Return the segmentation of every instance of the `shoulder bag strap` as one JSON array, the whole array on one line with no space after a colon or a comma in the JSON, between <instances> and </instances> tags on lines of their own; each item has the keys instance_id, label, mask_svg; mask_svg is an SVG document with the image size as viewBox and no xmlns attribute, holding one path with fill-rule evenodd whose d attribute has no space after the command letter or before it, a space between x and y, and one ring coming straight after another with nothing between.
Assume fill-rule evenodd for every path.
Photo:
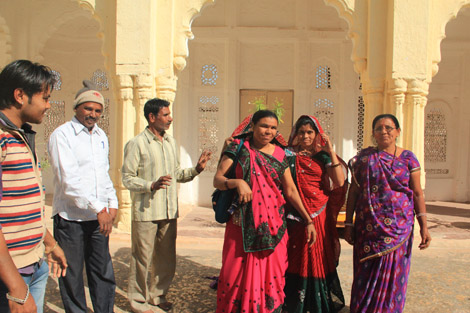
<instances>
[{"instance_id":1,"label":"shoulder bag strap","mask_svg":"<svg viewBox=\"0 0 470 313\"><path fill-rule=\"evenodd\" d=\"M238 146L236 155L233 163L229 171L228 176L230 177L234 177L235 175L235 170L240 154L241 149L244 143L244 139L241 139L241 140Z\"/></svg>"}]
</instances>

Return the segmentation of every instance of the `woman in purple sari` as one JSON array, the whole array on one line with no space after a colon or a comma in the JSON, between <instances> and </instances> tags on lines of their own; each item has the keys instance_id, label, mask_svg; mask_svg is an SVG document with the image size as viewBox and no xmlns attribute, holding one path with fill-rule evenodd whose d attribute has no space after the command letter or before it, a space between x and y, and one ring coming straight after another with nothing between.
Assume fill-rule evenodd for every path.
<instances>
[{"instance_id":1,"label":"woman in purple sari","mask_svg":"<svg viewBox=\"0 0 470 313\"><path fill-rule=\"evenodd\" d=\"M401 131L398 120L392 114L382 114L373 119L373 134L378 146L364 149L348 162L352 173L352 181L349 191L346 216L345 240L354 246L354 274L350 307L351 312L402 312L404 307L410 264L414 222L416 215L420 228L421 241L418 248L424 249L429 246L431 239L427 226L424 197L420 182L420 166L416 157L411 151L400 148L395 143ZM353 220L353 213L356 213L355 222Z\"/></svg>"}]
</instances>

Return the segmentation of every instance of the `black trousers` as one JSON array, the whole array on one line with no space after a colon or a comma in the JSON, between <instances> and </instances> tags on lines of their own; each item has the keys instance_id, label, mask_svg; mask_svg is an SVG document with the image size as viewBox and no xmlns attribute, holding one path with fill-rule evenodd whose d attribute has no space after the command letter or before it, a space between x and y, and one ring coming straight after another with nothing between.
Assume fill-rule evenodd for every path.
<instances>
[{"instance_id":1,"label":"black trousers","mask_svg":"<svg viewBox=\"0 0 470 313\"><path fill-rule=\"evenodd\" d=\"M79 222L65 220L58 215L54 215L54 236L63 250L67 259L68 266L66 276L59 279L59 286L64 308L67 313L86 313L87 309L84 286L83 275L83 269L85 263L89 290L95 313L112 313L114 308L115 288L115 280L111 257L109 251L109 238L102 235L99 231L99 224L97 220L93 221Z\"/></svg>"}]
</instances>

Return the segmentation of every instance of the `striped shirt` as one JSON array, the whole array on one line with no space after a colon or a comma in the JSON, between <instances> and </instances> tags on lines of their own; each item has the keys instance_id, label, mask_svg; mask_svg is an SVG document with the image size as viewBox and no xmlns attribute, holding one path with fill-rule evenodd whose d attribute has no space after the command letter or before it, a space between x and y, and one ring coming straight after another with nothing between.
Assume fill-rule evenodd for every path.
<instances>
[{"instance_id":1,"label":"striped shirt","mask_svg":"<svg viewBox=\"0 0 470 313\"><path fill-rule=\"evenodd\" d=\"M40 169L37 159L26 138L26 131L30 136L35 134L26 123L21 130L6 125L10 121L5 121L5 117L0 115L0 146L1 150L0 161L2 169L2 199L0 203L0 222L9 252L17 268L21 268L37 262L43 257L44 249L43 241L46 229L45 224L44 190L42 185Z\"/></svg>"}]
</instances>

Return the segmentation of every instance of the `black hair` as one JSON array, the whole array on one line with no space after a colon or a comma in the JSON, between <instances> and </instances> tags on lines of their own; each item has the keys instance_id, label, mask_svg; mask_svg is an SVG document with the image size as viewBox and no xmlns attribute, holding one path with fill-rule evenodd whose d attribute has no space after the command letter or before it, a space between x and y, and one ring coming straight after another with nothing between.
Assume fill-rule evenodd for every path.
<instances>
[{"instance_id":1,"label":"black hair","mask_svg":"<svg viewBox=\"0 0 470 313\"><path fill-rule=\"evenodd\" d=\"M400 126L398 120L394 115L390 114L381 114L377 116L376 116L373 121L372 124L372 130L376 129L375 128L376 123L380 120L386 118L391 119L394 124L396 129L400 129Z\"/></svg>"},{"instance_id":2,"label":"black hair","mask_svg":"<svg viewBox=\"0 0 470 313\"><path fill-rule=\"evenodd\" d=\"M272 111L270 110L260 110L256 112L255 112L252 117L252 122L255 126L257 123L257 122L263 118L269 117L274 118L279 122L277 115Z\"/></svg>"},{"instance_id":3,"label":"black hair","mask_svg":"<svg viewBox=\"0 0 470 313\"><path fill-rule=\"evenodd\" d=\"M0 109L6 109L13 105L16 101L14 95L14 91L17 89L22 89L25 94L29 97L30 101L33 95L50 89L55 85L55 78L50 68L46 66L26 60L16 60L5 66L0 75Z\"/></svg>"},{"instance_id":4,"label":"black hair","mask_svg":"<svg viewBox=\"0 0 470 313\"><path fill-rule=\"evenodd\" d=\"M319 131L311 118L307 116L303 116L296 122L295 127L295 134L297 134L300 128L305 125L310 125L317 135L319 132Z\"/></svg>"},{"instance_id":5,"label":"black hair","mask_svg":"<svg viewBox=\"0 0 470 313\"><path fill-rule=\"evenodd\" d=\"M170 103L169 101L157 98L154 98L147 101L144 106L144 115L148 122L149 120L149 116L151 112L154 116L157 116L161 109L161 108L165 107L169 107Z\"/></svg>"}]
</instances>

